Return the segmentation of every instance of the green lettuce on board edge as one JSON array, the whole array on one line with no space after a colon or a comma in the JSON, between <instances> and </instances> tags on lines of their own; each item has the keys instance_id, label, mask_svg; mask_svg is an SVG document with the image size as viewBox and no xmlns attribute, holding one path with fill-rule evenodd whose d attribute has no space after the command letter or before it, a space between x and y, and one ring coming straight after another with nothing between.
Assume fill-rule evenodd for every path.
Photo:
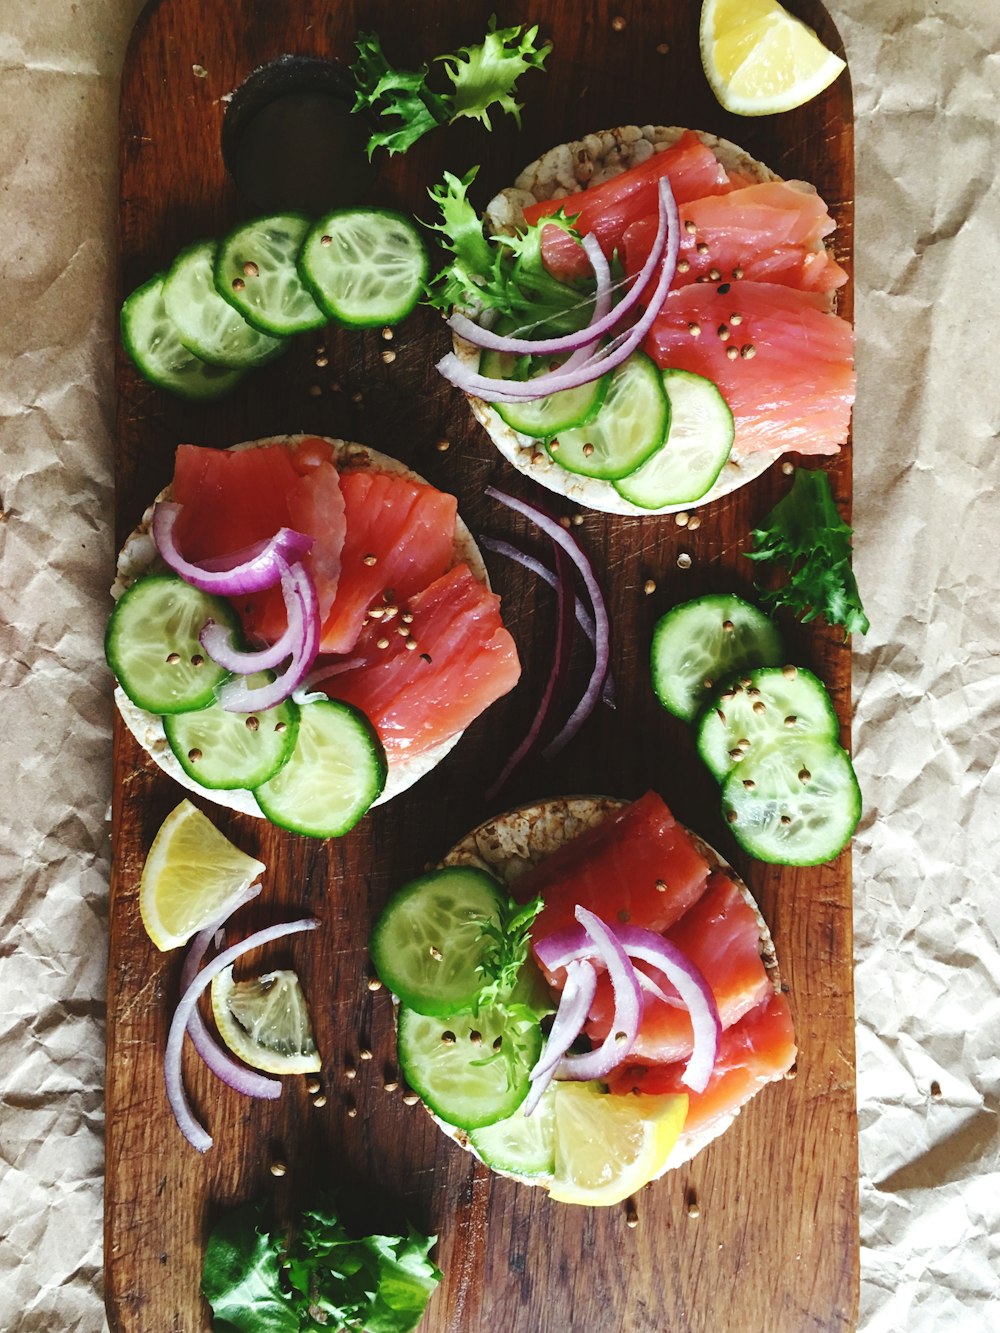
<instances>
[{"instance_id":1,"label":"green lettuce on board edge","mask_svg":"<svg viewBox=\"0 0 1000 1333\"><path fill-rule=\"evenodd\" d=\"M746 557L757 562L772 562L785 568L787 580L775 589L759 589L761 601L770 609L786 608L805 624L821 614L830 625L843 627L846 635L868 632L869 626L852 569L851 527L840 517L825 471L797 469L791 489L766 517L761 528L753 530L754 549Z\"/></svg>"},{"instance_id":2,"label":"green lettuce on board edge","mask_svg":"<svg viewBox=\"0 0 1000 1333\"><path fill-rule=\"evenodd\" d=\"M347 1232L329 1196L323 1196L317 1205L305 1212L295 1232L271 1228L262 1199L225 1214L214 1227L207 1243L201 1289L212 1308L214 1333L330 1333L334 1330L355 1329L371 1333L410 1333L418 1324L442 1274L427 1257L437 1237L425 1237L409 1226L407 1235L353 1237Z\"/></svg>"},{"instance_id":3,"label":"green lettuce on board edge","mask_svg":"<svg viewBox=\"0 0 1000 1333\"><path fill-rule=\"evenodd\" d=\"M482 42L436 58L443 65L452 88L439 92L429 88L427 64L414 71L393 69L386 58L377 34L360 32L356 42L357 58L351 69L357 86L354 110L372 112L384 127L372 133L366 148L370 159L378 147L385 147L390 154L404 152L434 127L466 117L480 120L488 130L492 128L489 112L494 105L520 122L521 104L514 101L513 90L518 78L530 68L542 68L550 48L536 46L537 24L524 32L522 25L497 30L495 15Z\"/></svg>"}]
</instances>

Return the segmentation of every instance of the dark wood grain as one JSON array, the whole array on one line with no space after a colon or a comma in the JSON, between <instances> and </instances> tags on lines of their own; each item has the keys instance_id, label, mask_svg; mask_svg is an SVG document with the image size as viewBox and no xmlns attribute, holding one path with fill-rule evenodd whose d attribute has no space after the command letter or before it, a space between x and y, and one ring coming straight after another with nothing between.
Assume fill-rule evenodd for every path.
<instances>
[{"instance_id":1,"label":"dark wood grain","mask_svg":"<svg viewBox=\"0 0 1000 1333\"><path fill-rule=\"evenodd\" d=\"M525 663L524 685L478 722L439 770L339 841L314 842L205 806L222 830L269 865L265 896L248 915L254 924L303 907L323 918L318 935L287 948L311 998L329 1101L314 1108L301 1078L290 1081L280 1103L247 1103L186 1062L188 1086L217 1143L203 1159L184 1144L167 1109L160 1069L168 1015L176 996L180 960L156 953L143 933L136 902L141 866L159 823L181 796L119 726L116 732L107 1079L106 1277L109 1318L115 1333L201 1333L210 1323L198 1286L205 1233L219 1209L267 1190L289 1209L320 1176L331 1181L356 1220L378 1226L401 1208L440 1239L436 1255L445 1275L424 1326L440 1333L492 1328L500 1333L801 1333L854 1326L858 1275L850 857L807 871L748 864L734 849L720 821L714 785L695 759L690 734L656 707L648 687L645 660L653 620L673 603L710 590L750 588L746 535L788 485L777 467L752 485L700 511L697 532L666 519L625 520L587 513L579 534L603 575L613 609L619 709L597 715L555 764L528 769L510 786L504 803L586 790L631 797L654 785L679 816L735 860L754 889L776 938L801 1043L797 1078L766 1090L717 1145L640 1195L638 1227L627 1228L624 1209L588 1211L552 1204L544 1194L491 1176L442 1136L420 1108L383 1089L394 1051L388 998L366 988L366 935L387 895L493 810L482 797L510 737L524 729L546 672L553 610L549 594L510 566L492 570ZM687 124L731 137L782 174L813 180L837 217L837 256L851 268L853 215L852 104L847 76L813 104L782 117L740 121L720 111L700 74L695 0L432 4L250 0L162 0L140 18L126 63L121 104L120 282L123 296L197 236L219 234L254 211L228 179L219 148L227 95L256 67L285 52L349 59L358 27L380 31L390 57L407 66L477 38L494 8L503 23L536 20L555 43L547 74L527 76L522 132L505 119L491 137L471 123L435 132L404 157L384 161L369 198L428 216L426 190L445 167L461 172L482 161L475 197L481 204L541 150L590 130L628 123ZM455 494L473 531L522 532L519 522L483 498L489 482L529 494L431 365L447 342L436 316L419 310L395 337L396 362L385 366L378 332L325 336L329 367L316 367L316 340L306 337L221 404L192 408L146 385L119 356L116 530L124 537L170 472L179 441L219 445L300 429L364 441L395 455ZM850 652L832 631L789 626L793 655L830 683L847 736ZM818 2L800 0L796 7L835 50L840 40ZM839 502L850 506L850 449L829 464ZM290 1163L281 1182L268 1173L273 1154Z\"/></svg>"}]
</instances>

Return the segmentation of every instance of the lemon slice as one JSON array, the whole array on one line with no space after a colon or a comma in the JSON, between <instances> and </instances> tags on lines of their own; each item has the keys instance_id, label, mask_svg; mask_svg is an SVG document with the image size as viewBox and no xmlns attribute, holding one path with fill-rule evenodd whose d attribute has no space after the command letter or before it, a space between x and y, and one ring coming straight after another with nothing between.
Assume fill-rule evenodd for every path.
<instances>
[{"instance_id":1,"label":"lemon slice","mask_svg":"<svg viewBox=\"0 0 1000 1333\"><path fill-rule=\"evenodd\" d=\"M221 1038L232 1053L251 1067L273 1074L294 1074L320 1071L321 1062L315 1043L305 996L296 973L291 970L276 970L245 981L235 981L231 965L213 979L211 989L213 1015Z\"/></svg>"},{"instance_id":2,"label":"lemon slice","mask_svg":"<svg viewBox=\"0 0 1000 1333\"><path fill-rule=\"evenodd\" d=\"M163 952L178 947L223 915L266 868L263 863L237 849L188 799L183 801L174 809L157 832L142 871L139 900L142 921L152 942Z\"/></svg>"},{"instance_id":3,"label":"lemon slice","mask_svg":"<svg viewBox=\"0 0 1000 1333\"><path fill-rule=\"evenodd\" d=\"M774 0L704 0L701 15L700 39L702 60L707 78L720 104L729 111L748 116L783 112L802 105L823 91L846 67L845 62L827 49L813 31Z\"/></svg>"},{"instance_id":4,"label":"lemon slice","mask_svg":"<svg viewBox=\"0 0 1000 1333\"><path fill-rule=\"evenodd\" d=\"M603 1092L597 1083L558 1083L555 1090L555 1171L549 1194L555 1201L590 1206L609 1206L623 1201L658 1175L663 1169L681 1131L687 1114L688 1100L686 1094L616 1096Z\"/></svg>"}]
</instances>

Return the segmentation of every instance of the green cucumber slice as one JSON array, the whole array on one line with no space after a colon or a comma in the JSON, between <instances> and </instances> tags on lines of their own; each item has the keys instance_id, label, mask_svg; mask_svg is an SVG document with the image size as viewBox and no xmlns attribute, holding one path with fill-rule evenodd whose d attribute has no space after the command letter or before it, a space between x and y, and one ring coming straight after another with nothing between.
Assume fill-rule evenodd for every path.
<instances>
[{"instance_id":1,"label":"green cucumber slice","mask_svg":"<svg viewBox=\"0 0 1000 1333\"><path fill-rule=\"evenodd\" d=\"M214 282L217 292L253 327L265 333L280 337L322 328L326 323L326 317L302 282L297 267L297 258L312 222L305 214L286 213L260 217L236 227L219 244L214 263Z\"/></svg>"},{"instance_id":2,"label":"green cucumber slice","mask_svg":"<svg viewBox=\"0 0 1000 1333\"><path fill-rule=\"evenodd\" d=\"M298 266L303 281L327 316L351 327L370 327L397 323L411 312L424 290L429 260L419 233L410 219L390 210L351 208L332 211L318 221L308 234L299 255Z\"/></svg>"},{"instance_id":3,"label":"green cucumber slice","mask_svg":"<svg viewBox=\"0 0 1000 1333\"><path fill-rule=\"evenodd\" d=\"M484 981L479 967L489 942L482 932L483 922L495 916L506 896L497 881L483 870L463 865L438 869L403 886L393 897L375 925L368 949L379 976L406 1007L425 1015L445 1016L471 1007Z\"/></svg>"},{"instance_id":4,"label":"green cucumber slice","mask_svg":"<svg viewBox=\"0 0 1000 1333\"><path fill-rule=\"evenodd\" d=\"M170 747L184 771L201 786L213 790L253 789L272 778L287 762L295 746L299 723L299 708L290 698L274 707L257 713L244 714L225 711L217 701L203 710L164 717L163 726ZM274 672L256 672L249 679L251 686L261 686L274 679Z\"/></svg>"},{"instance_id":5,"label":"green cucumber slice","mask_svg":"<svg viewBox=\"0 0 1000 1333\"><path fill-rule=\"evenodd\" d=\"M803 736L836 741L839 735L839 723L829 695L821 682L807 669L787 665L780 668L761 668L736 678L712 698L698 725L697 745L701 757L720 783L737 765L764 748Z\"/></svg>"},{"instance_id":6,"label":"green cucumber slice","mask_svg":"<svg viewBox=\"0 0 1000 1333\"><path fill-rule=\"evenodd\" d=\"M320 838L340 836L350 830L362 817L384 789L387 771L384 749L372 725L360 710L340 700L318 700L301 705L297 743L289 759L275 776L252 791L263 814L274 823L290 831Z\"/></svg>"},{"instance_id":7,"label":"green cucumber slice","mask_svg":"<svg viewBox=\"0 0 1000 1333\"><path fill-rule=\"evenodd\" d=\"M623 498L640 507L655 510L670 505L690 503L700 499L711 489L730 455L734 438L733 415L723 395L712 381L691 372L669 369L662 372L664 384L670 404L670 425L663 445L635 471L613 484Z\"/></svg>"},{"instance_id":8,"label":"green cucumber slice","mask_svg":"<svg viewBox=\"0 0 1000 1333\"><path fill-rule=\"evenodd\" d=\"M519 1109L511 1116L492 1125L473 1130L469 1135L470 1143L480 1158L491 1168L524 1177L550 1177L555 1171L555 1103L556 1084L551 1084L545 1091L532 1115L527 1118Z\"/></svg>"},{"instance_id":9,"label":"green cucumber slice","mask_svg":"<svg viewBox=\"0 0 1000 1333\"><path fill-rule=\"evenodd\" d=\"M782 645L778 629L762 611L732 594L710 594L675 607L660 619L654 629L651 652L652 685L660 702L670 713L690 722L722 681L747 668L778 665L782 658Z\"/></svg>"},{"instance_id":10,"label":"green cucumber slice","mask_svg":"<svg viewBox=\"0 0 1000 1333\"><path fill-rule=\"evenodd\" d=\"M233 369L246 369L270 360L287 346L283 340L273 338L252 327L217 291L214 282L214 270L217 242L206 240L188 246L175 260L164 281L163 296L165 310L184 346L204 361Z\"/></svg>"},{"instance_id":11,"label":"green cucumber slice","mask_svg":"<svg viewBox=\"0 0 1000 1333\"><path fill-rule=\"evenodd\" d=\"M530 1088L529 1073L542 1050L542 1032L540 1024L515 1017L501 1007L482 1008L478 1014L465 1010L447 1017L425 1016L401 1006L398 1015L398 1056L400 1069L409 1086L420 1095L431 1111L453 1126L471 1131L510 1117L523 1102Z\"/></svg>"},{"instance_id":12,"label":"green cucumber slice","mask_svg":"<svg viewBox=\"0 0 1000 1333\"><path fill-rule=\"evenodd\" d=\"M133 292L123 304L120 322L122 340L126 351L144 378L154 384L191 401L206 401L222 396L236 386L242 377L242 372L212 365L195 356L180 340L176 329L167 314L163 299L164 274L158 274Z\"/></svg>"},{"instance_id":13,"label":"green cucumber slice","mask_svg":"<svg viewBox=\"0 0 1000 1333\"><path fill-rule=\"evenodd\" d=\"M192 587L174 574L148 575L132 584L119 599L110 617L105 636L105 656L127 697L140 708L162 716L204 709L214 702L217 689L231 674L207 657L198 637L209 618L239 633L239 619L228 602Z\"/></svg>"},{"instance_id":14,"label":"green cucumber slice","mask_svg":"<svg viewBox=\"0 0 1000 1333\"><path fill-rule=\"evenodd\" d=\"M550 438L559 432L588 423L597 415L606 397L611 381L609 374L579 388L564 390L527 403L493 405L496 412L512 429L534 438ZM480 368L482 374L493 378L515 378L514 371L519 360L516 356L490 351L482 353ZM534 373L527 376L529 380L549 368L549 363L542 363Z\"/></svg>"},{"instance_id":15,"label":"green cucumber slice","mask_svg":"<svg viewBox=\"0 0 1000 1333\"><path fill-rule=\"evenodd\" d=\"M589 477L612 481L625 477L644 463L662 444L669 428L670 406L659 369L645 353L636 352L611 373L611 382L599 411L588 424L563 431L546 446L553 460L568 471Z\"/></svg>"},{"instance_id":16,"label":"green cucumber slice","mask_svg":"<svg viewBox=\"0 0 1000 1333\"><path fill-rule=\"evenodd\" d=\"M834 741L802 736L787 738L747 757L729 775L722 788L722 812L737 843L754 858L768 862L802 866L830 862L848 844L861 815L861 794L849 755Z\"/></svg>"}]
</instances>

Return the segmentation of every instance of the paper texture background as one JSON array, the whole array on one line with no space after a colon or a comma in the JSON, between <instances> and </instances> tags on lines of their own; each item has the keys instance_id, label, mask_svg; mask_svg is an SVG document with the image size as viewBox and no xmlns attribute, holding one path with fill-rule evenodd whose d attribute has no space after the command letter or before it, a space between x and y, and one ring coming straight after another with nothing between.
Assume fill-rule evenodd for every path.
<instances>
[{"instance_id":1,"label":"paper texture background","mask_svg":"<svg viewBox=\"0 0 1000 1333\"><path fill-rule=\"evenodd\" d=\"M859 395L855 421L856 569L873 630L855 650L855 748L867 810L854 848L862 1245L862 1328L870 1332L1000 1328L1000 902L993 882L1000 855L1000 656L998 436L1000 381L991 297L1000 258L1000 9L984 0L827 0L849 50L857 119L857 299ZM111 563L113 277L118 76L139 0L0 0L0 560L0 680L3 684L0 1010L0 1328L28 1333L94 1333L105 1326L101 1293L103 1061L111 711L101 647Z\"/></svg>"}]
</instances>

